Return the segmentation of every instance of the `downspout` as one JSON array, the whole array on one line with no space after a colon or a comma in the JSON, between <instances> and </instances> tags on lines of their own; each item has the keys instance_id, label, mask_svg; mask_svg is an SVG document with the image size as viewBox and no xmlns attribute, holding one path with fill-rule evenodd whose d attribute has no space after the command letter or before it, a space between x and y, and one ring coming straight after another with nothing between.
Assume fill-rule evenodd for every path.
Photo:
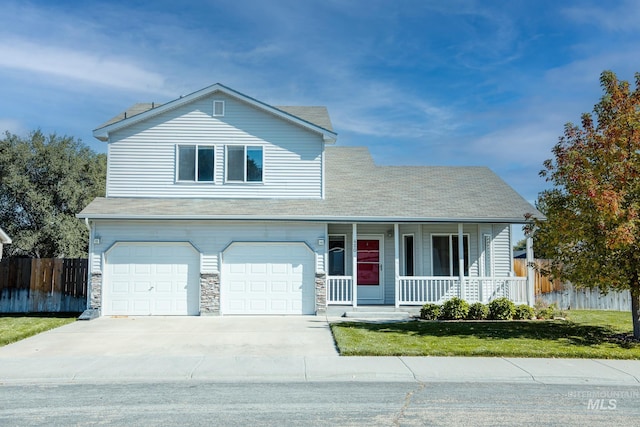
<instances>
[{"instance_id":1,"label":"downspout","mask_svg":"<svg viewBox=\"0 0 640 427\"><path fill-rule=\"evenodd\" d=\"M86 308L87 310L92 308L91 305L91 274L92 264L91 259L92 261L93 245L93 228L90 223L88 218L85 217L85 224L89 232L89 240L88 257L87 280L87 293L86 297L87 301Z\"/></svg>"},{"instance_id":2,"label":"downspout","mask_svg":"<svg viewBox=\"0 0 640 427\"><path fill-rule=\"evenodd\" d=\"M464 249L463 228L463 224L458 222L458 256L459 270L460 292L460 298L465 300L465 294L464 271Z\"/></svg>"}]
</instances>

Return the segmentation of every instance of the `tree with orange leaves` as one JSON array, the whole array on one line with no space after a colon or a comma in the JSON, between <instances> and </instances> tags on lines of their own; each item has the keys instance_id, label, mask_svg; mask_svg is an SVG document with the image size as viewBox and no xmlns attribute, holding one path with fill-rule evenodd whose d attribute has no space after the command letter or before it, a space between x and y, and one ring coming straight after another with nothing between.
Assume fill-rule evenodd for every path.
<instances>
[{"instance_id":1,"label":"tree with orange leaves","mask_svg":"<svg viewBox=\"0 0 640 427\"><path fill-rule=\"evenodd\" d=\"M540 193L537 206L547 217L546 221L536 221L535 236L542 253L553 260L549 275L568 281L579 287L599 288L602 292L630 290L632 301L633 333L636 339L640 339L640 73L635 74L636 86L632 91L628 82L619 80L611 70L601 73L600 80L604 93L599 103L594 106L593 114L583 113L581 126L566 123L563 135L553 149L554 158L546 161L540 175L553 184L553 188Z\"/></svg>"}]
</instances>

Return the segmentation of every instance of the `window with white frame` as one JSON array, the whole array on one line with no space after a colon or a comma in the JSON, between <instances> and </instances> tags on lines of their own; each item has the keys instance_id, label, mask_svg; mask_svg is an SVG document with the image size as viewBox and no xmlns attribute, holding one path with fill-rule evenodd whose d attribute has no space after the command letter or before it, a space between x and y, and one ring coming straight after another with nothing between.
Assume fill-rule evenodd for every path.
<instances>
[{"instance_id":1,"label":"window with white frame","mask_svg":"<svg viewBox=\"0 0 640 427\"><path fill-rule=\"evenodd\" d=\"M415 259L414 238L414 234L403 235L403 270L402 272L404 276L415 276Z\"/></svg>"},{"instance_id":2,"label":"window with white frame","mask_svg":"<svg viewBox=\"0 0 640 427\"><path fill-rule=\"evenodd\" d=\"M214 182L214 169L215 147L210 145L177 145L177 171L176 173L177 181L192 182Z\"/></svg>"},{"instance_id":3,"label":"window with white frame","mask_svg":"<svg viewBox=\"0 0 640 427\"><path fill-rule=\"evenodd\" d=\"M346 260L345 258L345 247L346 235L329 235L328 256L329 276L345 276L345 265Z\"/></svg>"},{"instance_id":4,"label":"window with white frame","mask_svg":"<svg viewBox=\"0 0 640 427\"><path fill-rule=\"evenodd\" d=\"M459 276L458 242L458 234L447 234L445 235L432 235L432 274L435 276ZM464 272L464 275L467 276L469 272L469 235L463 235Z\"/></svg>"},{"instance_id":5,"label":"window with white frame","mask_svg":"<svg viewBox=\"0 0 640 427\"><path fill-rule=\"evenodd\" d=\"M263 148L259 146L226 146L226 182L263 182Z\"/></svg>"}]
</instances>

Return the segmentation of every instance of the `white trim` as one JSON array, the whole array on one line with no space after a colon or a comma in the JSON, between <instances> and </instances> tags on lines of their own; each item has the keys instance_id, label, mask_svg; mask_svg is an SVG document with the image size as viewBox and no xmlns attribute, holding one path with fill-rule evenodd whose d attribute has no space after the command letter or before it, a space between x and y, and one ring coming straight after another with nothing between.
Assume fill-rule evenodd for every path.
<instances>
[{"instance_id":1,"label":"white trim","mask_svg":"<svg viewBox=\"0 0 640 427\"><path fill-rule=\"evenodd\" d=\"M227 184L246 184L253 185L257 184L261 185L265 183L265 145L245 144L225 144L224 169L224 182ZM241 146L243 149L243 180L230 180L228 177L229 167L228 162L229 158L228 151L230 147L236 148ZM259 181L248 181L247 172L248 174L247 165L247 149L257 149L261 149L262 179Z\"/></svg>"},{"instance_id":2,"label":"white trim","mask_svg":"<svg viewBox=\"0 0 640 427\"><path fill-rule=\"evenodd\" d=\"M452 253L453 248L452 243L452 237L459 235L456 233L429 233L429 245L430 251L429 255L430 261L431 276L435 276L434 272L433 259L433 236L449 236L450 265L450 275L454 274L453 273L453 263L458 259L458 255ZM467 246L467 260L469 261L469 265L466 267L470 270L471 269L470 244L471 240L470 237L470 233L463 233L463 240L465 236L469 243ZM449 277L447 276L436 276L439 277ZM463 245L464 247L464 240Z\"/></svg>"},{"instance_id":3,"label":"white trim","mask_svg":"<svg viewBox=\"0 0 640 427\"><path fill-rule=\"evenodd\" d=\"M491 277L495 270L494 261L494 257L493 238L492 234L486 233L482 233L481 250L482 267L482 271L480 275L486 277ZM488 263L489 271L487 271L487 255L488 257ZM489 241L487 246L487 238ZM513 259L512 255L510 258Z\"/></svg>"},{"instance_id":4,"label":"white trim","mask_svg":"<svg viewBox=\"0 0 640 427\"><path fill-rule=\"evenodd\" d=\"M214 99L212 103L213 108L212 113L212 117L224 117L225 115L225 102L224 100L220 100ZM222 110L222 114L216 114L216 105L221 105Z\"/></svg>"},{"instance_id":5,"label":"white trim","mask_svg":"<svg viewBox=\"0 0 640 427\"><path fill-rule=\"evenodd\" d=\"M399 306L399 298L398 298L400 291L400 247L399 224L394 222L394 227L393 231L394 235L394 303L396 308L400 307Z\"/></svg>"},{"instance_id":6,"label":"white trim","mask_svg":"<svg viewBox=\"0 0 640 427\"><path fill-rule=\"evenodd\" d=\"M175 183L180 184L216 184L216 154L217 148L215 144L185 144L177 143L175 147L175 158L174 162L175 166ZM194 180L179 180L179 151L180 147L195 147L194 170ZM212 172L213 180L209 181L200 181L197 179L199 170L198 151L200 147L209 148L213 148L213 165L212 163L213 170Z\"/></svg>"},{"instance_id":7,"label":"white trim","mask_svg":"<svg viewBox=\"0 0 640 427\"><path fill-rule=\"evenodd\" d=\"M102 141L108 141L110 133L158 115L212 94L216 92L219 92L277 116L283 119L294 123L314 132L321 134L326 143L335 143L338 134L314 124L236 91L219 83L217 83L185 96L180 97L162 105L111 124L94 130L93 136Z\"/></svg>"},{"instance_id":8,"label":"white trim","mask_svg":"<svg viewBox=\"0 0 640 427\"><path fill-rule=\"evenodd\" d=\"M358 237L357 230L357 224L353 222L352 227L352 247L351 245L352 253L352 304L355 309L357 306L358 295L357 294L357 241Z\"/></svg>"},{"instance_id":9,"label":"white trim","mask_svg":"<svg viewBox=\"0 0 640 427\"><path fill-rule=\"evenodd\" d=\"M416 274L416 240L415 233L403 233L401 236L401 247L400 251L401 255L401 267L400 272L402 276L407 276L406 265L405 237L410 236L413 238L412 246L413 256L413 271L412 275L415 276Z\"/></svg>"},{"instance_id":10,"label":"white trim","mask_svg":"<svg viewBox=\"0 0 640 427\"><path fill-rule=\"evenodd\" d=\"M327 255L325 268L328 276L333 276L335 275L330 273L329 259L330 259L328 255L329 253L330 241L332 237L342 237L344 242L344 250L343 269L343 273L339 276L343 276L347 274L347 257L346 259L347 251L347 234L333 233L327 235L328 237L327 241L326 250Z\"/></svg>"}]
</instances>

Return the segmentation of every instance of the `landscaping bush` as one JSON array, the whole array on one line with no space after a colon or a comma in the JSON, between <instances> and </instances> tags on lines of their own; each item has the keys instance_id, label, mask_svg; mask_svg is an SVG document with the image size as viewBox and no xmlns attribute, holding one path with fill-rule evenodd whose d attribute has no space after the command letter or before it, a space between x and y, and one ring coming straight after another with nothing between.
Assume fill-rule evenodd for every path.
<instances>
[{"instance_id":1,"label":"landscaping bush","mask_svg":"<svg viewBox=\"0 0 640 427\"><path fill-rule=\"evenodd\" d=\"M427 303L422 306L420 313L420 318L427 320L435 320L439 317L441 310L441 306L437 304Z\"/></svg>"},{"instance_id":2,"label":"landscaping bush","mask_svg":"<svg viewBox=\"0 0 640 427\"><path fill-rule=\"evenodd\" d=\"M464 300L457 297L453 297L443 303L442 308L440 314L440 319L453 320L458 320L465 319L468 313L469 309L469 304Z\"/></svg>"},{"instance_id":3,"label":"landscaping bush","mask_svg":"<svg viewBox=\"0 0 640 427\"><path fill-rule=\"evenodd\" d=\"M563 313L558 309L557 303L548 304L541 300L537 300L534 306L534 312L536 318L545 320L546 319L553 319L557 317L562 317Z\"/></svg>"},{"instance_id":4,"label":"landscaping bush","mask_svg":"<svg viewBox=\"0 0 640 427\"><path fill-rule=\"evenodd\" d=\"M515 310L513 318L516 320L530 320L534 318L535 318L535 312L534 308L529 306L530 305L522 304L515 307Z\"/></svg>"},{"instance_id":5,"label":"landscaping bush","mask_svg":"<svg viewBox=\"0 0 640 427\"><path fill-rule=\"evenodd\" d=\"M515 307L514 303L505 297L501 297L494 300L489 303L489 318L495 320L512 320L515 312Z\"/></svg>"},{"instance_id":6,"label":"landscaping bush","mask_svg":"<svg viewBox=\"0 0 640 427\"><path fill-rule=\"evenodd\" d=\"M469 306L469 310L467 315L467 319L472 320L483 320L487 318L489 313L489 309L488 306L479 302L475 302Z\"/></svg>"}]
</instances>

